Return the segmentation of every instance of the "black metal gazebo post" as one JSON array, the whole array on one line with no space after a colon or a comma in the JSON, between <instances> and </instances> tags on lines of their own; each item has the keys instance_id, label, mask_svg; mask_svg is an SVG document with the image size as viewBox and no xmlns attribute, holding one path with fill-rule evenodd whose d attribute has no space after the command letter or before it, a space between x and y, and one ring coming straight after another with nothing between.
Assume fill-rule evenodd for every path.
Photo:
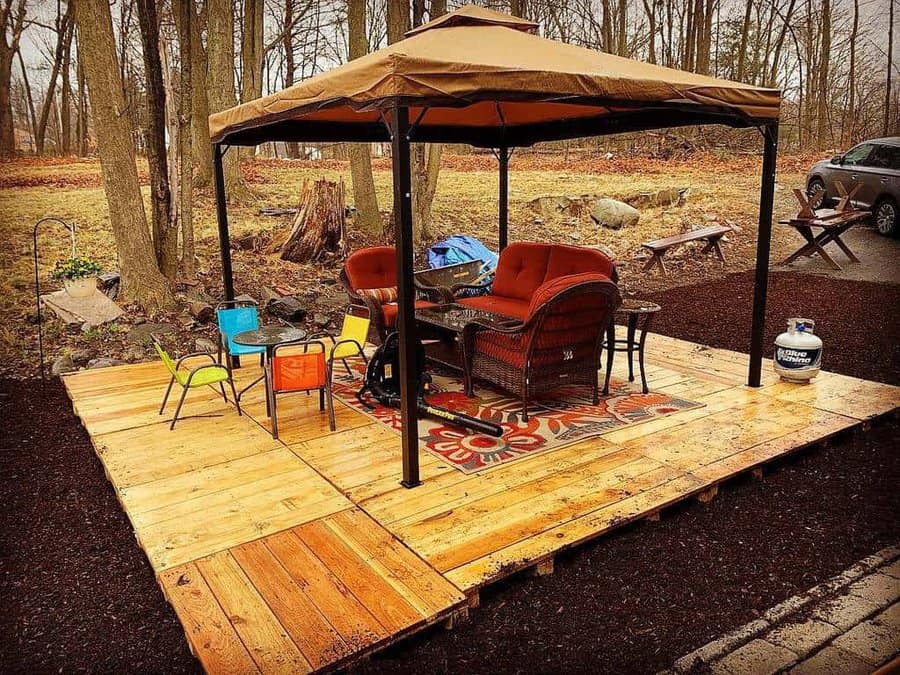
<instances>
[{"instance_id":1,"label":"black metal gazebo post","mask_svg":"<svg viewBox=\"0 0 900 675\"><path fill-rule=\"evenodd\" d=\"M220 143L216 143L212 145L216 210L223 283L225 300L234 300L235 296L234 292L229 230L223 166L222 159L224 152Z\"/></svg>"},{"instance_id":2,"label":"black metal gazebo post","mask_svg":"<svg viewBox=\"0 0 900 675\"><path fill-rule=\"evenodd\" d=\"M761 374L765 332L765 321L774 198L778 133L778 121L760 127L764 142L764 150L762 167L755 276L754 287L748 386L759 387L761 383Z\"/></svg>"},{"instance_id":3,"label":"black metal gazebo post","mask_svg":"<svg viewBox=\"0 0 900 675\"><path fill-rule=\"evenodd\" d=\"M508 244L508 171L510 152L509 147L501 146L497 155L499 163L499 193L498 232L498 249L502 252Z\"/></svg>"},{"instance_id":4,"label":"black metal gazebo post","mask_svg":"<svg viewBox=\"0 0 900 675\"><path fill-rule=\"evenodd\" d=\"M391 123L393 184L394 196L394 221L398 290L398 311L396 325L399 333L400 361L402 443L402 486L411 488L421 484L419 472L418 423L417 405L418 377L416 358L418 339L414 314L413 247L413 221L412 214L409 123L409 108L394 105Z\"/></svg>"}]
</instances>

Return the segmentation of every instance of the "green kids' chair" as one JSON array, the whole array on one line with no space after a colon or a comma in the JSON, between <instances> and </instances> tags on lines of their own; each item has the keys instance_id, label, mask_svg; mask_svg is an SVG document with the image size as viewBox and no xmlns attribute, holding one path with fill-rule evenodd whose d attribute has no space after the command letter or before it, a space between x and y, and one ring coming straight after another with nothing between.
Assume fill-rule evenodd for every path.
<instances>
[{"instance_id":1,"label":"green kids' chair","mask_svg":"<svg viewBox=\"0 0 900 675\"><path fill-rule=\"evenodd\" d=\"M168 398L173 386L177 382L183 389L182 393L170 425L170 430L174 429L189 389L205 386L214 387L217 383L224 400L228 401L224 387L224 382L229 382L238 415L242 414L231 374L226 367L215 362L214 356L206 352L197 352L185 355L176 361L167 353L157 339L153 336L153 343L157 352L170 374L171 378L158 413L163 414ZM208 357L213 363L193 367L183 366L184 362L191 357Z\"/></svg>"}]
</instances>

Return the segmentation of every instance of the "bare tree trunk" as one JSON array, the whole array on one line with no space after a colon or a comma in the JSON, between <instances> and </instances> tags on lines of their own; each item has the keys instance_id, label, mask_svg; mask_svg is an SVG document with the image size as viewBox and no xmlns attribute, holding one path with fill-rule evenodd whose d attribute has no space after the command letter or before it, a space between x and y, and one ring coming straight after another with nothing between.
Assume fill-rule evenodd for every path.
<instances>
[{"instance_id":1,"label":"bare tree trunk","mask_svg":"<svg viewBox=\"0 0 900 675\"><path fill-rule=\"evenodd\" d=\"M209 97L209 113L219 112L236 105L235 93L234 72L235 57L234 52L234 8L231 0L208 0L208 39L207 43L208 65L207 89ZM229 199L239 201L249 196L241 177L239 154L236 150L225 154L223 161L226 192Z\"/></svg>"},{"instance_id":2,"label":"bare tree trunk","mask_svg":"<svg viewBox=\"0 0 900 675\"><path fill-rule=\"evenodd\" d=\"M656 5L655 0L643 0L643 4L648 23L649 36L648 53L648 61L653 64L657 63L656 48L656 34L657 28Z\"/></svg>"},{"instance_id":3,"label":"bare tree trunk","mask_svg":"<svg viewBox=\"0 0 900 675\"><path fill-rule=\"evenodd\" d=\"M752 16L753 3L749 0L747 0L743 23L741 30L740 41L738 51L738 58L737 71L735 77L736 81L740 82L744 82L746 63L746 54L748 46L750 25L751 16Z\"/></svg>"},{"instance_id":4,"label":"bare tree trunk","mask_svg":"<svg viewBox=\"0 0 900 675\"><path fill-rule=\"evenodd\" d=\"M356 207L355 226L372 235L380 234L383 229L381 216L376 196L371 160L371 146L367 143L352 143L348 147L355 209ZM369 48L366 32L366 0L348 0L348 35L349 59L353 60L367 53Z\"/></svg>"},{"instance_id":5,"label":"bare tree trunk","mask_svg":"<svg viewBox=\"0 0 900 675\"><path fill-rule=\"evenodd\" d=\"M87 94L83 63L83 58L79 49L77 68L78 105L77 130L77 152L79 157L86 157L88 150L88 109Z\"/></svg>"},{"instance_id":6,"label":"bare tree trunk","mask_svg":"<svg viewBox=\"0 0 900 675\"><path fill-rule=\"evenodd\" d=\"M157 267L140 191L129 120L124 113L125 105L108 0L78 0L75 4L75 18L82 43L91 47L80 51L91 99L103 178L111 225L116 243L124 296L151 312L172 303L172 295L166 280Z\"/></svg>"},{"instance_id":7,"label":"bare tree trunk","mask_svg":"<svg viewBox=\"0 0 900 675\"><path fill-rule=\"evenodd\" d=\"M698 0L698 6L701 10L698 20L699 24L697 44L697 50L696 69L699 74L710 75L711 49L712 27L712 22L715 5L714 0Z\"/></svg>"},{"instance_id":8,"label":"bare tree trunk","mask_svg":"<svg viewBox=\"0 0 900 675\"><path fill-rule=\"evenodd\" d=\"M19 64L22 76L29 116L29 124L32 142L36 134L36 130L37 122L35 108L30 84L28 79L27 70L20 48L18 51Z\"/></svg>"},{"instance_id":9,"label":"bare tree trunk","mask_svg":"<svg viewBox=\"0 0 900 675\"><path fill-rule=\"evenodd\" d=\"M777 84L778 71L781 64L781 56L788 31L791 27L791 22L793 15L796 0L791 0L786 12L782 17L782 26L776 43L773 57L769 72L769 77L765 84L770 87L775 87ZM800 91L802 97L802 88Z\"/></svg>"},{"instance_id":10,"label":"bare tree trunk","mask_svg":"<svg viewBox=\"0 0 900 675\"><path fill-rule=\"evenodd\" d=\"M818 74L817 138L819 149L825 149L830 143L828 116L829 92L829 64L831 57L831 0L823 0L822 5L821 30L821 53Z\"/></svg>"},{"instance_id":11,"label":"bare tree trunk","mask_svg":"<svg viewBox=\"0 0 900 675\"><path fill-rule=\"evenodd\" d=\"M208 187L212 181L212 158L208 122L211 94L207 95L208 69L207 54L202 41L202 29L205 21L202 15L198 14L195 0L179 0L186 10L173 12L177 30L181 31L180 22L189 10L191 18L190 24L192 100L191 120L192 144L193 185L197 187Z\"/></svg>"},{"instance_id":12,"label":"bare tree trunk","mask_svg":"<svg viewBox=\"0 0 900 675\"><path fill-rule=\"evenodd\" d=\"M137 0L137 11L141 37L146 85L147 115L147 153L151 190L151 225L155 256L160 270L169 280L174 280L177 273L177 225L173 216L166 149L166 94L163 81L159 44L159 22L156 9L156 0Z\"/></svg>"},{"instance_id":13,"label":"bare tree trunk","mask_svg":"<svg viewBox=\"0 0 900 675\"><path fill-rule=\"evenodd\" d=\"M282 36L282 45L285 57L284 69L284 87L288 88L294 84L295 65L293 35L294 13L293 15L294 5L293 0L285 0L283 17L284 27L284 32ZM299 156L299 148L297 142L288 142L286 146L288 158L296 160ZM348 38L350 45L350 59L356 58L353 54L353 25L348 25ZM365 31L365 7L363 6L362 36L365 41L365 49L364 53L368 51L368 44ZM348 8L348 23L352 21L349 17L353 10ZM354 179L354 187L356 182Z\"/></svg>"},{"instance_id":14,"label":"bare tree trunk","mask_svg":"<svg viewBox=\"0 0 900 675\"><path fill-rule=\"evenodd\" d=\"M890 132L890 122L892 87L893 53L894 19L894 0L889 0L889 17L888 40L886 89L884 112L883 133L886 137Z\"/></svg>"},{"instance_id":15,"label":"bare tree trunk","mask_svg":"<svg viewBox=\"0 0 900 675\"><path fill-rule=\"evenodd\" d=\"M181 267L185 278L192 279L196 276L194 236L192 214L193 158L192 109L193 105L192 80L192 68L182 68L178 104L178 149L180 161L180 185L179 200L180 222L182 234L182 254ZM180 16L176 23L179 43L179 56L182 64L192 64L194 51L192 46L193 28L196 17L192 0L183 0L173 5L173 11Z\"/></svg>"},{"instance_id":16,"label":"bare tree trunk","mask_svg":"<svg viewBox=\"0 0 900 675\"><path fill-rule=\"evenodd\" d=\"M263 31L263 0L244 0L243 7L243 25L241 47L241 103L246 102L259 98L262 94L262 83L264 56ZM255 148L240 148L240 153L249 158L255 154Z\"/></svg>"},{"instance_id":17,"label":"bare tree trunk","mask_svg":"<svg viewBox=\"0 0 900 675\"><path fill-rule=\"evenodd\" d=\"M617 54L620 56L627 56L627 0L619 0L618 7L618 25Z\"/></svg>"},{"instance_id":18,"label":"bare tree trunk","mask_svg":"<svg viewBox=\"0 0 900 675\"><path fill-rule=\"evenodd\" d=\"M405 33L410 30L410 4L405 0L387 0L387 34L388 44L392 44L401 41L404 37Z\"/></svg>"},{"instance_id":19,"label":"bare tree trunk","mask_svg":"<svg viewBox=\"0 0 900 675\"><path fill-rule=\"evenodd\" d=\"M69 37L63 57L62 68L62 75L60 95L60 116L61 138L60 148L61 154L67 156L72 153L71 105L72 94L70 77L71 71L71 54L72 36Z\"/></svg>"},{"instance_id":20,"label":"bare tree trunk","mask_svg":"<svg viewBox=\"0 0 900 675\"><path fill-rule=\"evenodd\" d=\"M53 61L45 95L36 127L35 144L35 151L38 156L43 155L44 150L47 126L54 101L56 82L59 76L64 54L72 37L73 24L70 4L65 13L62 17L58 17L56 26L57 38Z\"/></svg>"},{"instance_id":21,"label":"bare tree trunk","mask_svg":"<svg viewBox=\"0 0 900 675\"><path fill-rule=\"evenodd\" d=\"M510 13L514 16L525 19L528 18L527 13L527 9L525 0L510 0ZM446 12L446 8L444 12Z\"/></svg>"},{"instance_id":22,"label":"bare tree trunk","mask_svg":"<svg viewBox=\"0 0 900 675\"><path fill-rule=\"evenodd\" d=\"M178 253L177 234L181 229L179 204L183 192L181 182L181 164L179 151L180 131L177 107L179 99L176 90L176 84L172 81L176 70L170 67L169 56L171 50L165 37L160 35L159 47L163 84L165 95L165 118L166 136L169 140L169 148L172 152L168 165L168 181L170 189L170 223L176 234L175 255L177 268L177 257Z\"/></svg>"},{"instance_id":23,"label":"bare tree trunk","mask_svg":"<svg viewBox=\"0 0 900 675\"><path fill-rule=\"evenodd\" d=\"M12 157L15 153L15 142L11 95L11 80L13 60L19 49L20 38L25 26L26 10L26 0L18 0L17 4L13 7L13 0L3 0L0 4L0 158Z\"/></svg>"},{"instance_id":24,"label":"bare tree trunk","mask_svg":"<svg viewBox=\"0 0 900 675\"><path fill-rule=\"evenodd\" d=\"M601 7L602 8L601 33L601 49L610 53L613 51L612 44L612 33L611 8L609 0L602 0Z\"/></svg>"},{"instance_id":25,"label":"bare tree trunk","mask_svg":"<svg viewBox=\"0 0 900 675\"><path fill-rule=\"evenodd\" d=\"M849 143L853 145L855 136L854 131L856 112L856 50L858 34L859 20L859 0L853 0L854 11L852 27L849 42L850 56L849 61L848 84L848 104L842 125L841 134L841 145L844 147L845 128L849 122Z\"/></svg>"}]
</instances>

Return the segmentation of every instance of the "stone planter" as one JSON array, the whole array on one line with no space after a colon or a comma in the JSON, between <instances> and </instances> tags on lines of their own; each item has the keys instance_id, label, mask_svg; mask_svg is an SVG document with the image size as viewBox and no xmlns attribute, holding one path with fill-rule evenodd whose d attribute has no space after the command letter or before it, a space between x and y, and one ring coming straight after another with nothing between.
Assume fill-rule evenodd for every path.
<instances>
[{"instance_id":1,"label":"stone planter","mask_svg":"<svg viewBox=\"0 0 900 675\"><path fill-rule=\"evenodd\" d=\"M64 279L64 288L67 294L73 298L83 299L91 297L96 291L96 277L91 276L82 278L72 279Z\"/></svg>"}]
</instances>

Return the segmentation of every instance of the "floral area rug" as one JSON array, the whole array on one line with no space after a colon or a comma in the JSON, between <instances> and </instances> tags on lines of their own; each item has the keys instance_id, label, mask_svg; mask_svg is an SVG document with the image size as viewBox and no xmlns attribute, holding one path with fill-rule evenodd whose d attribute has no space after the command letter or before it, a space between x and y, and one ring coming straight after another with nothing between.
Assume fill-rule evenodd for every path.
<instances>
[{"instance_id":1,"label":"floral area rug","mask_svg":"<svg viewBox=\"0 0 900 675\"><path fill-rule=\"evenodd\" d=\"M636 391L635 385L613 379L610 384L610 394L593 406L590 387L576 385L564 386L529 404L529 421L522 421L520 400L484 383L476 383L476 398L465 397L462 378L447 374L432 372L432 382L427 399L431 405L446 408L501 425L504 434L497 438L474 432L431 418L419 419L421 447L463 472L469 474L578 442L626 425L640 423L672 414L701 407L705 404L653 392L644 395ZM335 369L333 391L335 396L349 406L386 425L400 433L400 410L383 406L372 399L366 399L375 406L370 409L360 403L355 394L362 384L364 365L358 364L350 376L342 369Z\"/></svg>"}]
</instances>

